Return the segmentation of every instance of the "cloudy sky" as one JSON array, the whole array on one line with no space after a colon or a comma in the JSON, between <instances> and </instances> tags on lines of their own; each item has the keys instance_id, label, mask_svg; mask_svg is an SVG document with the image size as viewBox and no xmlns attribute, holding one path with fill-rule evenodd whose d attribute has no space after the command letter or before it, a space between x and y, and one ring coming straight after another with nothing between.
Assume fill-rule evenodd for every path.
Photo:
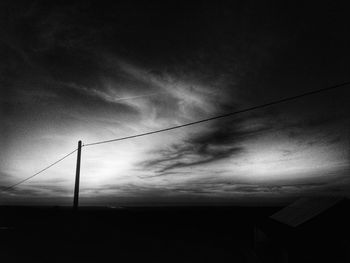
<instances>
[{"instance_id":1,"label":"cloudy sky","mask_svg":"<svg viewBox=\"0 0 350 263\"><path fill-rule=\"evenodd\" d=\"M316 4L251 1L237 1L229 5L217 2L190 2L116 1L112 4L101 1L0 1L0 148L0 186L6 187L31 175L75 149L79 140L86 144L171 127L345 82L350 80L350 25L346 8L332 1ZM349 86L231 117L153 135L113 143L82 147L81 204L111 205L120 204L263 202L278 201L303 195L336 194L343 195L349 192L350 144ZM72 201L76 156L71 156L45 172L7 192L0 193L0 204L65 204Z\"/></svg>"}]
</instances>

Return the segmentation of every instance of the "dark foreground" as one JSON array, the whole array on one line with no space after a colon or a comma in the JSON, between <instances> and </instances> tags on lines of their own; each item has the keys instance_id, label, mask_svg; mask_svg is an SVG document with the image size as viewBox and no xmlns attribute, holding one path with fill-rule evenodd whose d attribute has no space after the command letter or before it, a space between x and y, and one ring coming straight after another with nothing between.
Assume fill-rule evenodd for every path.
<instances>
[{"instance_id":1,"label":"dark foreground","mask_svg":"<svg viewBox=\"0 0 350 263\"><path fill-rule=\"evenodd\" d=\"M310 243L308 248L296 249L291 245L283 245L282 239L268 238L260 233L259 228L269 224L268 216L277 211L278 207L257 208L253 207L197 207L143 208L82 208L75 214L68 208L2 207L0 211L0 262L180 262L328 262L350 262L347 254L348 244L345 238L335 245L327 245L326 250L321 244L335 244L333 240L320 243ZM302 240L293 240L297 243L302 243Z\"/></svg>"}]
</instances>

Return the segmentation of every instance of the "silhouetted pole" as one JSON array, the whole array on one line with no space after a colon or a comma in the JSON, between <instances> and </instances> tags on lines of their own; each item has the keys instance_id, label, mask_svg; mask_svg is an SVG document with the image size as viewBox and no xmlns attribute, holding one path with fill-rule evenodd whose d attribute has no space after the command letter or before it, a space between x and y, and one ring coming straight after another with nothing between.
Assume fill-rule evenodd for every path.
<instances>
[{"instance_id":1,"label":"silhouetted pole","mask_svg":"<svg viewBox=\"0 0 350 263\"><path fill-rule=\"evenodd\" d=\"M75 186L74 191L74 200L73 207L74 211L77 211L78 207L79 195L79 189L80 171L81 153L82 142L80 140L78 143L77 159L76 170Z\"/></svg>"}]
</instances>

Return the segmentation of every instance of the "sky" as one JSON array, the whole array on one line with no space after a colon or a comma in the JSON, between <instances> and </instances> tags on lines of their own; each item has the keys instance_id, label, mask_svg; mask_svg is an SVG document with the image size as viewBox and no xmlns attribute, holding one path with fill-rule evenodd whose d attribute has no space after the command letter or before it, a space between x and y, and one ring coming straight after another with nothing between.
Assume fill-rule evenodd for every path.
<instances>
[{"instance_id":1,"label":"sky","mask_svg":"<svg viewBox=\"0 0 350 263\"><path fill-rule=\"evenodd\" d=\"M334 1L323 1L317 4L292 2L237 1L233 2L205 1L115 1L111 3L100 1L5 1L0 2L0 186L4 188L30 176L75 149L79 140L85 144L148 132L215 116L349 81L350 37L350 23L345 7ZM270 203L310 195L348 195L350 186L350 156L349 85L338 89L222 119L152 135L116 142L82 147L80 204L111 206L123 204L215 204ZM9 191L0 192L0 205L19 204L34 204L57 205L72 203L76 158L74 154L48 170Z\"/></svg>"}]
</instances>

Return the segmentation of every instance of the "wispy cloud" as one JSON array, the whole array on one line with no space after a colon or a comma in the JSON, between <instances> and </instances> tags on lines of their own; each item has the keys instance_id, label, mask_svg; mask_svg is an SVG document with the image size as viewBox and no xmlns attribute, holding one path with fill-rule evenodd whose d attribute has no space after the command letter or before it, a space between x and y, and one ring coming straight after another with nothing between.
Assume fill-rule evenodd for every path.
<instances>
[{"instance_id":1,"label":"wispy cloud","mask_svg":"<svg viewBox=\"0 0 350 263\"><path fill-rule=\"evenodd\" d=\"M170 146L164 149L157 150L156 157L153 159L142 162L140 165L148 169L156 169L157 172L161 174L170 170L206 164L237 156L240 156L245 153L244 140L269 129L263 125L254 126L246 126L241 119L238 118L233 120L222 120L214 122L207 129L190 135L180 143L170 145Z\"/></svg>"},{"instance_id":2,"label":"wispy cloud","mask_svg":"<svg viewBox=\"0 0 350 263\"><path fill-rule=\"evenodd\" d=\"M263 3L250 10L250 4L230 10L217 7L214 13L205 5L190 5L188 14L167 13L163 23L155 23L161 12L149 5L126 9L124 5L100 6L95 10L95 4L83 3L61 5L38 2L17 6L8 13L6 7L11 7L10 1L4 2L1 40L5 46L0 66L4 73L0 82L4 90L1 94L1 152L0 185L12 183L57 158L58 153L70 152L78 140L90 142L116 138L169 127L253 106L283 97L298 94L346 77L346 48L335 45L345 41L334 41L330 43L318 36L327 36L324 26L315 34L316 24L310 23L312 31L305 27L310 43L297 50L290 44L300 37L299 28L290 25L274 14L262 25L260 21L267 18ZM320 191L342 191L349 182L339 177L341 170L349 168L348 133L348 94L345 90L296 101L233 117L169 132L103 146L83 149L82 174L82 192L84 197L104 197L111 200L117 196L163 199L194 196L219 197L272 195L279 196ZM19 197L64 196L71 194L75 163L74 158L48 171L48 176L18 188L13 194ZM338 180L336 184L323 178ZM291 15L285 21L295 21ZM337 22L333 28L342 28Z\"/></svg>"}]
</instances>

